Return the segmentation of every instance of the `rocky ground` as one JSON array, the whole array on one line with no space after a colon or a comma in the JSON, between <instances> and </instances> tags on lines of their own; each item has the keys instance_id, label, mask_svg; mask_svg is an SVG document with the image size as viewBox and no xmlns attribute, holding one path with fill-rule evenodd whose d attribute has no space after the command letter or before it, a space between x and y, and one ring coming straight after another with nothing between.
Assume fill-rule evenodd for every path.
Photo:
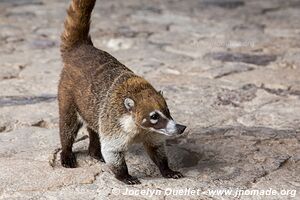
<instances>
[{"instance_id":1,"label":"rocky ground","mask_svg":"<svg viewBox=\"0 0 300 200\"><path fill-rule=\"evenodd\" d=\"M62 65L59 53L59 40L66 9L69 1L53 0L1 0L0 5L0 170L0 199L167 199L236 199L233 194L213 195L210 191L226 189L248 191L257 190L262 191L270 189L285 193L267 196L251 195L242 195L238 199L300 199L300 36L300 0L290 0L230 0L191 0L185 1L175 0L163 1L155 0L99 1L94 11L92 26L92 34L94 45L109 52L137 73L143 76L158 88L163 90L175 119L189 126L184 136L168 140L167 147L172 167L183 172L185 178L178 180L163 179L159 174L158 170L138 145L133 147L126 157L130 173L141 179L142 185L127 186L115 180L105 165L87 156L88 139L83 129L74 148L80 165L77 169L64 169L59 163L58 110L56 97L58 80ZM165 192L171 189L175 190L188 188L201 191L196 195L166 195ZM122 195L127 189L162 191L157 195Z\"/></svg>"}]
</instances>

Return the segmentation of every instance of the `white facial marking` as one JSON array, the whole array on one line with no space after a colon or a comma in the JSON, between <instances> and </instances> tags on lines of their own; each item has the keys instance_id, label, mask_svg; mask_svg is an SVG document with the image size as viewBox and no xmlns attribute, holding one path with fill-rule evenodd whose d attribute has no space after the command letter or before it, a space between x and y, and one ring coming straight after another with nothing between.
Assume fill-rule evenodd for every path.
<instances>
[{"instance_id":1,"label":"white facial marking","mask_svg":"<svg viewBox=\"0 0 300 200\"><path fill-rule=\"evenodd\" d=\"M165 129L167 133L171 133L172 134L176 133L177 129L176 128L176 122L173 120L169 120L169 123L168 121L167 125Z\"/></svg>"},{"instance_id":2,"label":"white facial marking","mask_svg":"<svg viewBox=\"0 0 300 200\"><path fill-rule=\"evenodd\" d=\"M160 115L160 117L161 117L168 120L168 122L165 128L161 129L157 130L159 129L150 128L152 131L160 133L166 135L170 136L171 135L175 134L177 131L176 126L176 122L173 120L167 118L161 111L157 110L156 110L152 112L151 111L150 116L156 113ZM154 124L158 122L158 120L150 119L150 121L153 125Z\"/></svg>"},{"instance_id":3,"label":"white facial marking","mask_svg":"<svg viewBox=\"0 0 300 200\"><path fill-rule=\"evenodd\" d=\"M151 128L149 129L155 132L169 136L175 135L177 132L176 126L176 122L173 120L169 120L165 128L163 129L157 129Z\"/></svg>"},{"instance_id":4,"label":"white facial marking","mask_svg":"<svg viewBox=\"0 0 300 200\"><path fill-rule=\"evenodd\" d=\"M161 133L159 134L169 135L167 133L162 130L164 129L155 129L151 127L150 130L154 132Z\"/></svg>"},{"instance_id":5,"label":"white facial marking","mask_svg":"<svg viewBox=\"0 0 300 200\"><path fill-rule=\"evenodd\" d=\"M150 114L150 116L156 113L158 111L154 110L156 111L152 111Z\"/></svg>"},{"instance_id":6,"label":"white facial marking","mask_svg":"<svg viewBox=\"0 0 300 200\"><path fill-rule=\"evenodd\" d=\"M142 123L145 123L147 120L144 118L142 121Z\"/></svg>"},{"instance_id":7,"label":"white facial marking","mask_svg":"<svg viewBox=\"0 0 300 200\"><path fill-rule=\"evenodd\" d=\"M177 131L176 126L176 122L173 120L169 120L165 128L163 129L158 130L164 133L164 134L170 136L170 135L174 135Z\"/></svg>"},{"instance_id":8,"label":"white facial marking","mask_svg":"<svg viewBox=\"0 0 300 200\"><path fill-rule=\"evenodd\" d=\"M152 111L149 116L151 117L152 116L156 114L160 114L159 115L161 114L156 110L154 111ZM156 124L158 121L158 119L150 119L150 121L152 124Z\"/></svg>"},{"instance_id":9,"label":"white facial marking","mask_svg":"<svg viewBox=\"0 0 300 200\"><path fill-rule=\"evenodd\" d=\"M150 119L150 121L152 124L156 124L158 122L157 118L156 120L152 119Z\"/></svg>"},{"instance_id":10,"label":"white facial marking","mask_svg":"<svg viewBox=\"0 0 300 200\"><path fill-rule=\"evenodd\" d=\"M130 133L135 132L137 129L135 122L132 116L130 115L126 115L122 116L119 120L120 124L122 128L125 132Z\"/></svg>"},{"instance_id":11,"label":"white facial marking","mask_svg":"<svg viewBox=\"0 0 300 200\"><path fill-rule=\"evenodd\" d=\"M167 119L167 117L161 112L157 110L154 112L156 112L163 118Z\"/></svg>"}]
</instances>

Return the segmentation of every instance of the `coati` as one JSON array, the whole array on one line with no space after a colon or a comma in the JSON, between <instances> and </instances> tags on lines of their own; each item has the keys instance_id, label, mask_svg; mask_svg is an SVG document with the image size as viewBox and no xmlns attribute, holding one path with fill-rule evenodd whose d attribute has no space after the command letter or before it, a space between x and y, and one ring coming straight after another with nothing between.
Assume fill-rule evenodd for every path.
<instances>
[{"instance_id":1,"label":"coati","mask_svg":"<svg viewBox=\"0 0 300 200\"><path fill-rule=\"evenodd\" d=\"M124 157L126 151L132 142L142 142L150 157L158 167L163 177L178 179L184 176L180 172L174 171L169 168L165 148L165 136L170 136L183 133L187 126L177 124L172 118L166 102L161 93L155 90L151 84L141 77L135 74L107 52L98 49L94 47L89 34L91 13L94 7L96 0L73 0L67 12L67 17L64 26L64 31L61 36L61 53L64 64L61 74L58 90L59 114L59 125L60 137L62 148L61 159L62 166L69 168L76 168L76 158L71 149L78 131L84 122L87 127L90 142L88 149L89 155L96 159L107 163L117 179L128 184L140 184L138 179L129 175L127 166Z\"/></svg>"}]
</instances>

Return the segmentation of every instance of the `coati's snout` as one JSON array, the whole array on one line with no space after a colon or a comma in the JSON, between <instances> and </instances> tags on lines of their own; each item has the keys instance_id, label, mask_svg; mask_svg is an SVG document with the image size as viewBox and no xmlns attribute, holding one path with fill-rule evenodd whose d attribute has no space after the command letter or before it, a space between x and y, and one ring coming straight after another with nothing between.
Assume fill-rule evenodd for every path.
<instances>
[{"instance_id":1,"label":"coati's snout","mask_svg":"<svg viewBox=\"0 0 300 200\"><path fill-rule=\"evenodd\" d=\"M162 111L156 110L153 111L149 113L149 117L145 117L142 122L142 126L148 129L157 133L163 134L169 136L173 136L178 135L183 133L186 128L186 126L179 124L178 124L174 121L172 117L167 117Z\"/></svg>"},{"instance_id":2,"label":"coati's snout","mask_svg":"<svg viewBox=\"0 0 300 200\"><path fill-rule=\"evenodd\" d=\"M178 134L181 134L185 131L186 127L185 125L177 124L176 123L176 127L178 131Z\"/></svg>"},{"instance_id":3,"label":"coati's snout","mask_svg":"<svg viewBox=\"0 0 300 200\"><path fill-rule=\"evenodd\" d=\"M125 107L133 114L134 120L136 125L143 129L165 135L169 136L173 136L178 135L183 133L186 128L186 126L176 123L174 119L171 117L170 112L166 103L164 99L161 94L151 91L152 95L145 95L148 97L146 101L144 98L134 100L130 98L126 98L124 101Z\"/></svg>"}]
</instances>

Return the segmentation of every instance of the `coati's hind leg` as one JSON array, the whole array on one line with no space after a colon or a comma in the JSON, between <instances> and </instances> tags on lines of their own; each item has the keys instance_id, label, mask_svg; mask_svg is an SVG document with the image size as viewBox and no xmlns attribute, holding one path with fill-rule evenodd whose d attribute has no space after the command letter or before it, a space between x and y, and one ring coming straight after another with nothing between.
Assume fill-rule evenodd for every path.
<instances>
[{"instance_id":1,"label":"coati's hind leg","mask_svg":"<svg viewBox=\"0 0 300 200\"><path fill-rule=\"evenodd\" d=\"M87 126L87 130L89 134L89 141L90 139L89 145L88 152L89 150L89 155L94 158L102 162L104 162L104 160L101 151L101 147L100 143L99 134L90 128L88 127Z\"/></svg>"},{"instance_id":2,"label":"coati's hind leg","mask_svg":"<svg viewBox=\"0 0 300 200\"><path fill-rule=\"evenodd\" d=\"M61 157L61 162L62 166L69 168L75 168L76 166L76 158L73 152L72 151L72 147L75 139L77 135L79 129L81 128L82 124L78 119L76 110L75 105L69 95L65 92L63 91L64 94L60 94L59 97L59 127L61 144L62 148Z\"/></svg>"},{"instance_id":3,"label":"coati's hind leg","mask_svg":"<svg viewBox=\"0 0 300 200\"><path fill-rule=\"evenodd\" d=\"M163 177L168 178L172 178L176 179L184 177L183 176L180 172L176 171L174 171L169 168L168 161L165 150L165 146L164 142L151 142L151 139L150 141L144 142L144 146L148 154L152 160L158 167Z\"/></svg>"}]
</instances>

